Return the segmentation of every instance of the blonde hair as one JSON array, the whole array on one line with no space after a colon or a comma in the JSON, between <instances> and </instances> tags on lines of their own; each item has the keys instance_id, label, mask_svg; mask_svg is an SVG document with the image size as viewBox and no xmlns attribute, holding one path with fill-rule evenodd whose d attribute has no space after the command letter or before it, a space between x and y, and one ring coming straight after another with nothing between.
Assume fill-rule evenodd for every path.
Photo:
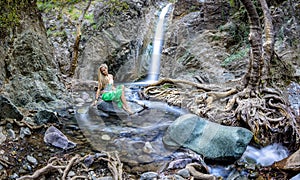
<instances>
[{"instance_id":1,"label":"blonde hair","mask_svg":"<svg viewBox=\"0 0 300 180\"><path fill-rule=\"evenodd\" d=\"M105 64L101 64L98 69L98 84L102 84L101 85L103 89L106 85L106 84L110 83L108 81L103 74L102 75L101 68L105 67L104 68L108 69L108 66Z\"/></svg>"}]
</instances>

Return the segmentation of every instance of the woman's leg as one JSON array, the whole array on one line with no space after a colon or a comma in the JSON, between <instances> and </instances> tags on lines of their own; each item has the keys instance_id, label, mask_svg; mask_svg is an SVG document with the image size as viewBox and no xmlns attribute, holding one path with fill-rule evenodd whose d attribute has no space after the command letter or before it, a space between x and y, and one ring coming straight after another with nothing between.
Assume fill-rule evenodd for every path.
<instances>
[{"instance_id":1,"label":"woman's leg","mask_svg":"<svg viewBox=\"0 0 300 180\"><path fill-rule=\"evenodd\" d=\"M129 113L129 114L133 114L133 113L128 105L125 95L125 88L123 84L122 87L122 91L121 100L123 104L123 109Z\"/></svg>"}]
</instances>

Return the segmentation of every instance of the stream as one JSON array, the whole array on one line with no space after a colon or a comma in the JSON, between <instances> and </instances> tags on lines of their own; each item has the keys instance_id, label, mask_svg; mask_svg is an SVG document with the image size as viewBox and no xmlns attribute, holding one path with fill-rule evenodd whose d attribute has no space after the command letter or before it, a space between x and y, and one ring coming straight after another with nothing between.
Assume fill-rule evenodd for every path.
<instances>
[{"instance_id":1,"label":"stream","mask_svg":"<svg viewBox=\"0 0 300 180\"><path fill-rule=\"evenodd\" d=\"M185 152L180 149L169 149L164 146L162 139L164 133L170 124L178 117L188 112L178 107L170 106L163 102L139 100L137 88L133 85L130 87L126 88L126 95L130 101L129 103L133 110L140 112L132 116L122 114L114 116L109 116L105 113L97 109L97 106L90 106L94 97L94 92L82 91L74 92L74 98L85 100L77 104L77 108L76 119L81 130L94 148L100 151L117 151L122 162L128 165L133 172L138 170L143 172L150 171L161 171L166 169L168 163L177 158L181 158ZM256 148L252 146L248 146L242 157L237 161L247 164L252 164L253 167L258 165L263 167L271 165L273 162L281 160L289 155L287 148L279 144L273 144L261 149ZM209 173L228 179L232 179L237 173L242 174L247 174L247 172L239 172L231 165L226 166L222 165L209 165ZM144 104L147 108L142 110L138 104ZM198 156L196 154L192 156Z\"/></svg>"}]
</instances>

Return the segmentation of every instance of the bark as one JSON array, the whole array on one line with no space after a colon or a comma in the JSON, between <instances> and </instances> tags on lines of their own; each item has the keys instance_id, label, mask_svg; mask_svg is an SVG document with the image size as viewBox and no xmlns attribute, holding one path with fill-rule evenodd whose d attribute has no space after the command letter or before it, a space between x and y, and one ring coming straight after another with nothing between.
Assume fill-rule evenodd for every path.
<instances>
[{"instance_id":1,"label":"bark","mask_svg":"<svg viewBox=\"0 0 300 180\"><path fill-rule=\"evenodd\" d=\"M260 0L260 3L263 11L264 17L264 27L265 41L263 45L263 53L262 58L263 58L265 63L263 73L263 83L267 85L267 81L269 74L270 63L272 59L274 52L274 31L271 14L270 15L270 11L266 2L266 0Z\"/></svg>"},{"instance_id":2,"label":"bark","mask_svg":"<svg viewBox=\"0 0 300 180\"><path fill-rule=\"evenodd\" d=\"M241 0L242 3L245 7L247 11L250 23L250 28L249 39L251 47L249 65L247 74L245 76L245 86L246 88L250 88L250 90L258 90L259 86L260 86L262 74L262 70L264 63L263 59L262 58L262 38L261 27L258 14L252 1L250 0Z\"/></svg>"},{"instance_id":3,"label":"bark","mask_svg":"<svg viewBox=\"0 0 300 180\"><path fill-rule=\"evenodd\" d=\"M76 38L75 40L73 53L71 66L70 69L69 76L72 77L75 73L76 68L78 65L79 46L81 38L81 26L85 15L90 5L92 0L89 0L87 5L83 11L78 21L77 25L77 29Z\"/></svg>"}]
</instances>

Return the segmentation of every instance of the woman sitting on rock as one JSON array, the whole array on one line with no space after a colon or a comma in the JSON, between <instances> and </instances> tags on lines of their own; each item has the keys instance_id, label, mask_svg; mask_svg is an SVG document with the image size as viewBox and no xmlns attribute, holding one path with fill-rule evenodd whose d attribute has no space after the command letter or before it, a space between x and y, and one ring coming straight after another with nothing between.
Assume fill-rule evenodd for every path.
<instances>
[{"instance_id":1,"label":"woman sitting on rock","mask_svg":"<svg viewBox=\"0 0 300 180\"><path fill-rule=\"evenodd\" d=\"M96 99L94 103L95 106L97 102L100 95L101 95L101 99L105 101L112 101L116 102L119 108L122 108L130 114L134 114L133 113L129 107L125 96L125 89L124 85L120 85L116 87L114 87L114 84L113 75L108 73L108 66L105 64L101 64L98 69L98 88L96 94Z\"/></svg>"}]
</instances>

